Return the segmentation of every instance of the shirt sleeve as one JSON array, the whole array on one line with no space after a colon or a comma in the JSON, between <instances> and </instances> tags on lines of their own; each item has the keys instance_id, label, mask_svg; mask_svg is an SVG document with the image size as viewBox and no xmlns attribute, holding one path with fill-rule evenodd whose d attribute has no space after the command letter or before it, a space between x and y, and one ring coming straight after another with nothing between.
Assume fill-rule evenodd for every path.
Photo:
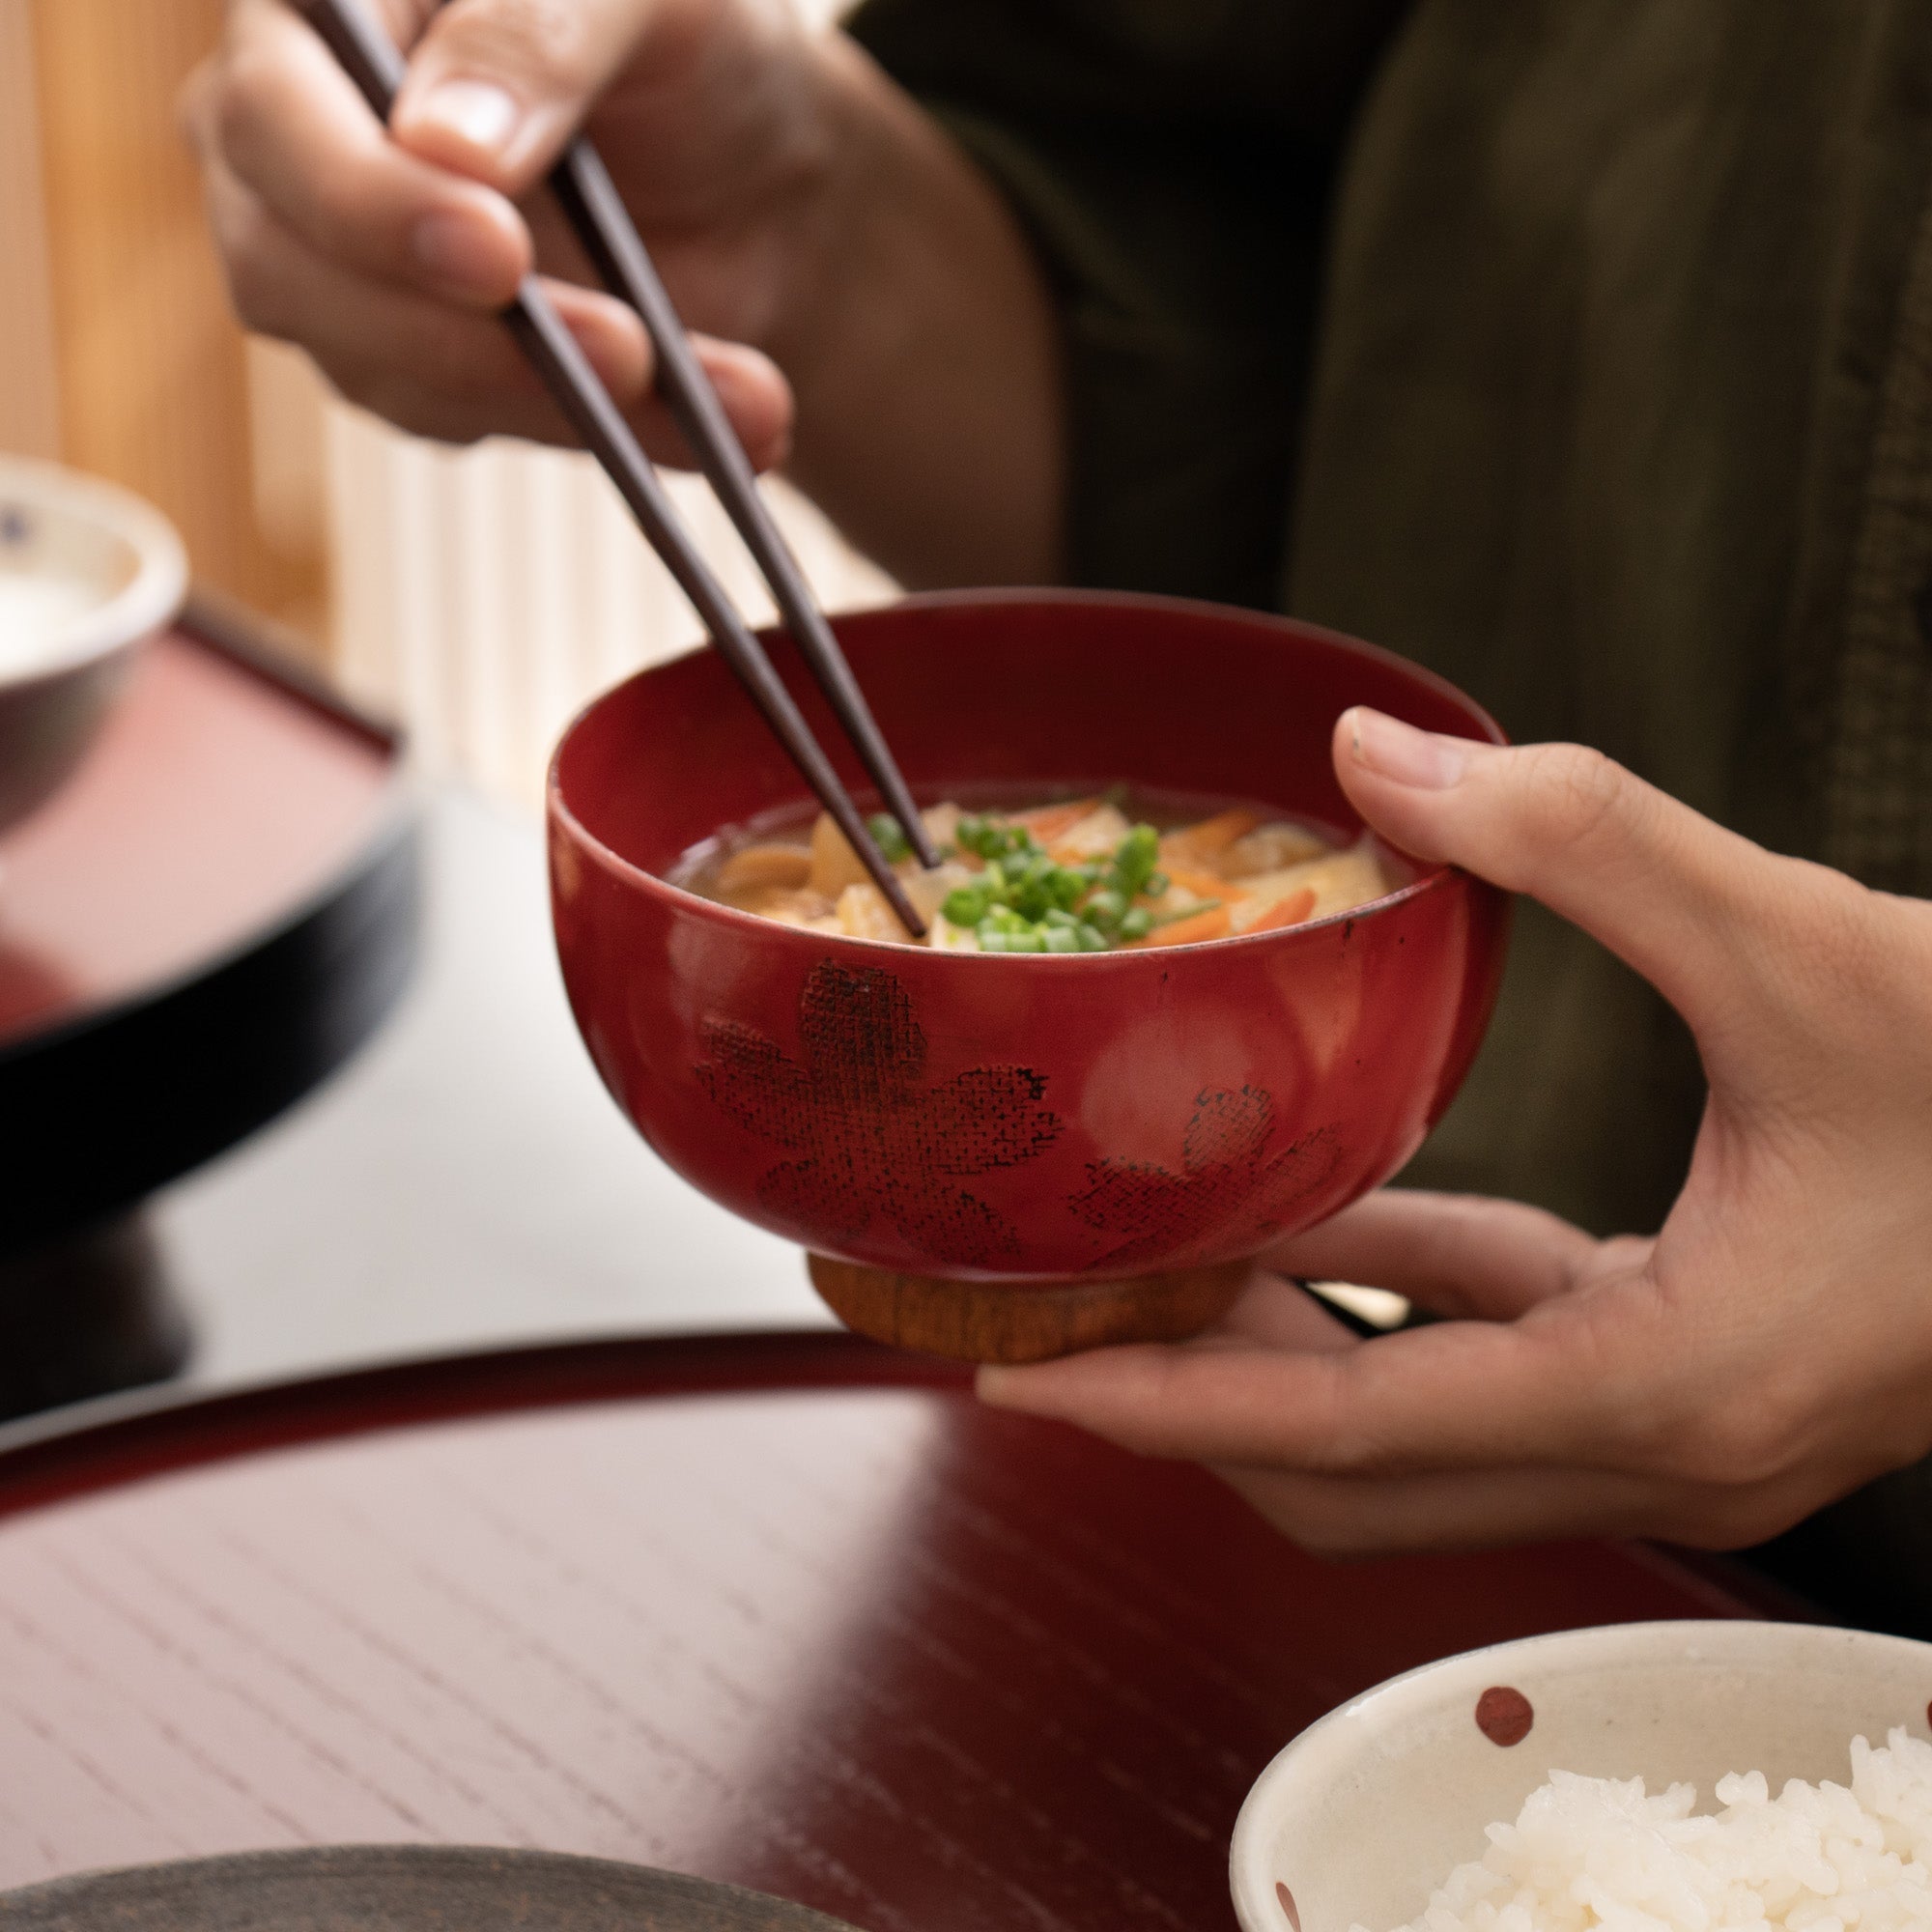
<instances>
[{"instance_id":1,"label":"shirt sleeve","mask_svg":"<svg viewBox=\"0 0 1932 1932\"><path fill-rule=\"evenodd\" d=\"M1190 0L869 0L848 24L853 37L941 123L1003 191L1039 256L1062 325L1070 433L1067 575L1075 583L1183 594L1264 607L1276 604L1316 307L1322 231L1340 134L1396 5L1391 2Z\"/></svg>"}]
</instances>

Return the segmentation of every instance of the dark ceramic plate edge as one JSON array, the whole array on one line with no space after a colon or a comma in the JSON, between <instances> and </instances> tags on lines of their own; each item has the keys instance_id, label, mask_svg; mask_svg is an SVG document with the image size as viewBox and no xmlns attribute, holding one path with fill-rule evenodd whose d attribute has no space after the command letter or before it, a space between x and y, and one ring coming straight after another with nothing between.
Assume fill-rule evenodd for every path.
<instances>
[{"instance_id":1,"label":"dark ceramic plate edge","mask_svg":"<svg viewBox=\"0 0 1932 1932\"><path fill-rule=\"evenodd\" d=\"M610 1860L508 1848L397 1844L338 1846L253 1852L77 1874L0 1894L0 1926L7 1932L127 1932L127 1927L166 1927L168 1932L416 1932L430 1924L460 1923L473 1932L854 1932L852 1927L799 1905L734 1886Z\"/></svg>"}]
</instances>

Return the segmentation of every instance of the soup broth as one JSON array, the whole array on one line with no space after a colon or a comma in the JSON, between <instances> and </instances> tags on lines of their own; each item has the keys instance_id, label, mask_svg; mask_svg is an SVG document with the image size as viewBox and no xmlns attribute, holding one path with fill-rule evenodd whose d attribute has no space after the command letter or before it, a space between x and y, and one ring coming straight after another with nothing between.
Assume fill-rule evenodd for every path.
<instances>
[{"instance_id":1,"label":"soup broth","mask_svg":"<svg viewBox=\"0 0 1932 1932\"><path fill-rule=\"evenodd\" d=\"M1343 846L1307 824L1244 806L1180 807L1123 790L1020 807L968 809L955 801L933 806L921 814L943 859L933 871L921 867L895 822L880 813L870 827L929 929L923 943L906 931L828 813L729 829L685 857L671 882L738 910L810 930L951 951L1000 953L1082 953L1195 943L1289 926L1344 912L1386 895L1406 881L1369 838Z\"/></svg>"}]
</instances>

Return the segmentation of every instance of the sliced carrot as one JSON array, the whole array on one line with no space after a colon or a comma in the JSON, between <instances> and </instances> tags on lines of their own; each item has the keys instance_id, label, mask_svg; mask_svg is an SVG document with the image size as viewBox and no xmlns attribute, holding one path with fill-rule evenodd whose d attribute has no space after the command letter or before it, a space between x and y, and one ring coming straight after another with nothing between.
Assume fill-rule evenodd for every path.
<instances>
[{"instance_id":1,"label":"sliced carrot","mask_svg":"<svg viewBox=\"0 0 1932 1932\"><path fill-rule=\"evenodd\" d=\"M1194 943L1226 936L1230 931L1230 916L1226 906L1218 906L1175 920L1156 927L1144 938L1131 942L1129 950L1140 950Z\"/></svg>"},{"instance_id":2,"label":"sliced carrot","mask_svg":"<svg viewBox=\"0 0 1932 1932\"><path fill-rule=\"evenodd\" d=\"M1316 894L1312 889L1304 888L1283 897L1243 929L1249 933L1270 930L1298 924L1308 917L1316 904Z\"/></svg>"},{"instance_id":3,"label":"sliced carrot","mask_svg":"<svg viewBox=\"0 0 1932 1932\"><path fill-rule=\"evenodd\" d=\"M1082 819L1096 810L1101 802L1097 797L1040 807L1012 814L1009 822L1026 829L1042 847L1048 847Z\"/></svg>"},{"instance_id":4,"label":"sliced carrot","mask_svg":"<svg viewBox=\"0 0 1932 1932\"><path fill-rule=\"evenodd\" d=\"M1236 839L1255 830L1263 822L1260 812L1246 808L1234 808L1169 834L1161 840L1163 855L1171 848L1180 863L1185 864L1190 853L1197 863L1210 861Z\"/></svg>"}]
</instances>

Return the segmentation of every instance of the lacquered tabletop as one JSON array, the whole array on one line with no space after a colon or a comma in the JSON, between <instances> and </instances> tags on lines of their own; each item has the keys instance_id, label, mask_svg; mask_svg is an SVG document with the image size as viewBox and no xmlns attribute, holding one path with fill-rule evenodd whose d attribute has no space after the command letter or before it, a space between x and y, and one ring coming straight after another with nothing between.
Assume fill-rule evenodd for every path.
<instances>
[{"instance_id":1,"label":"lacquered tabletop","mask_svg":"<svg viewBox=\"0 0 1932 1932\"><path fill-rule=\"evenodd\" d=\"M1227 1926L1226 1841L1248 1783L1291 1734L1390 1672L1482 1642L1594 1621L1746 1613L1745 1605L1652 1550L1600 1545L1340 1568L1301 1556L1200 1470L1130 1458L1061 1428L980 1409L952 1372L838 1335L602 1343L367 1374L186 1406L0 1453L0 1888L84 1868L251 1847L372 1840L491 1843L599 1854L737 1882L807 1903L873 1932Z\"/></svg>"},{"instance_id":2,"label":"lacquered tabletop","mask_svg":"<svg viewBox=\"0 0 1932 1932\"><path fill-rule=\"evenodd\" d=\"M157 639L136 657L128 689L71 783L0 846L0 1044L72 1020L199 968L297 905L366 838L393 784L397 751L380 734L183 629Z\"/></svg>"},{"instance_id":3,"label":"lacquered tabletop","mask_svg":"<svg viewBox=\"0 0 1932 1932\"><path fill-rule=\"evenodd\" d=\"M366 1038L402 991L414 953L417 899L413 812L398 740L262 650L249 628L198 604L171 630L134 651L122 695L70 782L0 844L0 1414L79 1397L165 1372L180 1357L174 1322L124 1218L156 1190L245 1138L331 1072Z\"/></svg>"}]
</instances>

